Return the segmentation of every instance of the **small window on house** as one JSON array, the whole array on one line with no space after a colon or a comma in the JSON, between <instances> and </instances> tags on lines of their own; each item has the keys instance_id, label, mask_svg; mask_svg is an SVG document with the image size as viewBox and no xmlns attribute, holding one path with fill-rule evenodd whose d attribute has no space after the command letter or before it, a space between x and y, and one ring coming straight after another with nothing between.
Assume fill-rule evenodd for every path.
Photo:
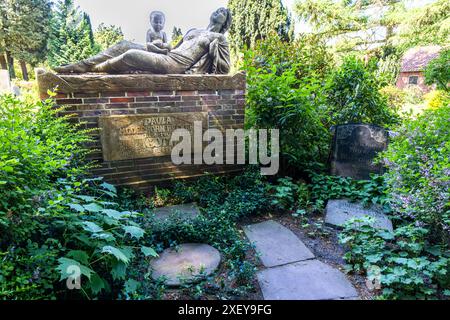
<instances>
[{"instance_id":1,"label":"small window on house","mask_svg":"<svg viewBox=\"0 0 450 320\"><path fill-rule=\"evenodd\" d=\"M418 76L410 76L409 79L408 83L411 85L417 85L418 83Z\"/></svg>"}]
</instances>

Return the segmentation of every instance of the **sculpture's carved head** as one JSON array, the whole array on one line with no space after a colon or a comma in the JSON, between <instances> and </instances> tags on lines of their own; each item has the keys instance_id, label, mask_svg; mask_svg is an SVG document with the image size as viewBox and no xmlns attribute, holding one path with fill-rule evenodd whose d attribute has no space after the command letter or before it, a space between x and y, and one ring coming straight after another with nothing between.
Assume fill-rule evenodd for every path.
<instances>
[{"instance_id":1,"label":"sculpture's carved head","mask_svg":"<svg viewBox=\"0 0 450 320\"><path fill-rule=\"evenodd\" d=\"M165 14L160 11L152 11L150 15L150 23L154 31L159 32L164 29L165 21Z\"/></svg>"},{"instance_id":2,"label":"sculpture's carved head","mask_svg":"<svg viewBox=\"0 0 450 320\"><path fill-rule=\"evenodd\" d=\"M210 25L214 26L215 31L223 34L227 32L231 25L232 21L232 15L229 9L228 9L221 7L212 13L210 20Z\"/></svg>"}]
</instances>

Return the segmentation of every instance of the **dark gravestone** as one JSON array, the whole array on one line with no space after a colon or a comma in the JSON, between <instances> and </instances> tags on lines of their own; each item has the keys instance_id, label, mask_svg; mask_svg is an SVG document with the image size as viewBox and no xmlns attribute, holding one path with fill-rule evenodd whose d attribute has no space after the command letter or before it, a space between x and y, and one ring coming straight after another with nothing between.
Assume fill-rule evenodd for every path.
<instances>
[{"instance_id":1,"label":"dark gravestone","mask_svg":"<svg viewBox=\"0 0 450 320\"><path fill-rule=\"evenodd\" d=\"M334 127L334 136L331 153L331 174L362 180L369 179L371 173L383 174L383 166L380 164L375 164L374 160L378 153L386 149L388 142L388 134L386 130L376 125L360 124L348 124L344 125L339 125Z\"/></svg>"}]
</instances>

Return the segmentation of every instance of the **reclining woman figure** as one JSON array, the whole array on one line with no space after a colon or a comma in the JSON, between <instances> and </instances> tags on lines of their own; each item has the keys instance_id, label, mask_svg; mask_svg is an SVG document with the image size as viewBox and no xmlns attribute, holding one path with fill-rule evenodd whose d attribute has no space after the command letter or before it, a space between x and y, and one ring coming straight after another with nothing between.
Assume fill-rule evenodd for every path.
<instances>
[{"instance_id":1,"label":"reclining woman figure","mask_svg":"<svg viewBox=\"0 0 450 320\"><path fill-rule=\"evenodd\" d=\"M76 63L55 68L57 73L86 73L91 72L112 74L142 72L154 74L174 74L197 73L226 74L230 71L230 60L228 44L224 34L230 27L232 18L229 10L225 8L220 8L212 13L209 26L206 30L200 29L190 29L173 50L166 54L160 54L152 52L148 52L145 46L127 41L123 41L95 56Z\"/></svg>"}]
</instances>

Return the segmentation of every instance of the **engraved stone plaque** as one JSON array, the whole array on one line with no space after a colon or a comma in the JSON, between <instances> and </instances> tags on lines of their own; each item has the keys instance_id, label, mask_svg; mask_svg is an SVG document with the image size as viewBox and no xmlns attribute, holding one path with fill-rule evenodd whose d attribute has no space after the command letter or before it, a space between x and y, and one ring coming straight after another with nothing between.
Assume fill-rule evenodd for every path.
<instances>
[{"instance_id":1,"label":"engraved stone plaque","mask_svg":"<svg viewBox=\"0 0 450 320\"><path fill-rule=\"evenodd\" d=\"M363 180L370 178L371 173L381 174L383 171L383 166L380 164L375 164L374 160L378 153L386 149L388 142L388 134L386 130L378 126L363 124L348 124L344 125L339 125L334 128L334 140L331 153L331 174Z\"/></svg>"},{"instance_id":2,"label":"engraved stone plaque","mask_svg":"<svg viewBox=\"0 0 450 320\"><path fill-rule=\"evenodd\" d=\"M164 156L171 155L172 147L179 142L170 143L172 132L177 129L187 129L193 138L194 126L194 122L200 121L204 130L207 125L207 112L190 113L177 113L134 115L106 116L99 118L99 125L101 129L101 141L104 161L114 161Z\"/></svg>"}]
</instances>

